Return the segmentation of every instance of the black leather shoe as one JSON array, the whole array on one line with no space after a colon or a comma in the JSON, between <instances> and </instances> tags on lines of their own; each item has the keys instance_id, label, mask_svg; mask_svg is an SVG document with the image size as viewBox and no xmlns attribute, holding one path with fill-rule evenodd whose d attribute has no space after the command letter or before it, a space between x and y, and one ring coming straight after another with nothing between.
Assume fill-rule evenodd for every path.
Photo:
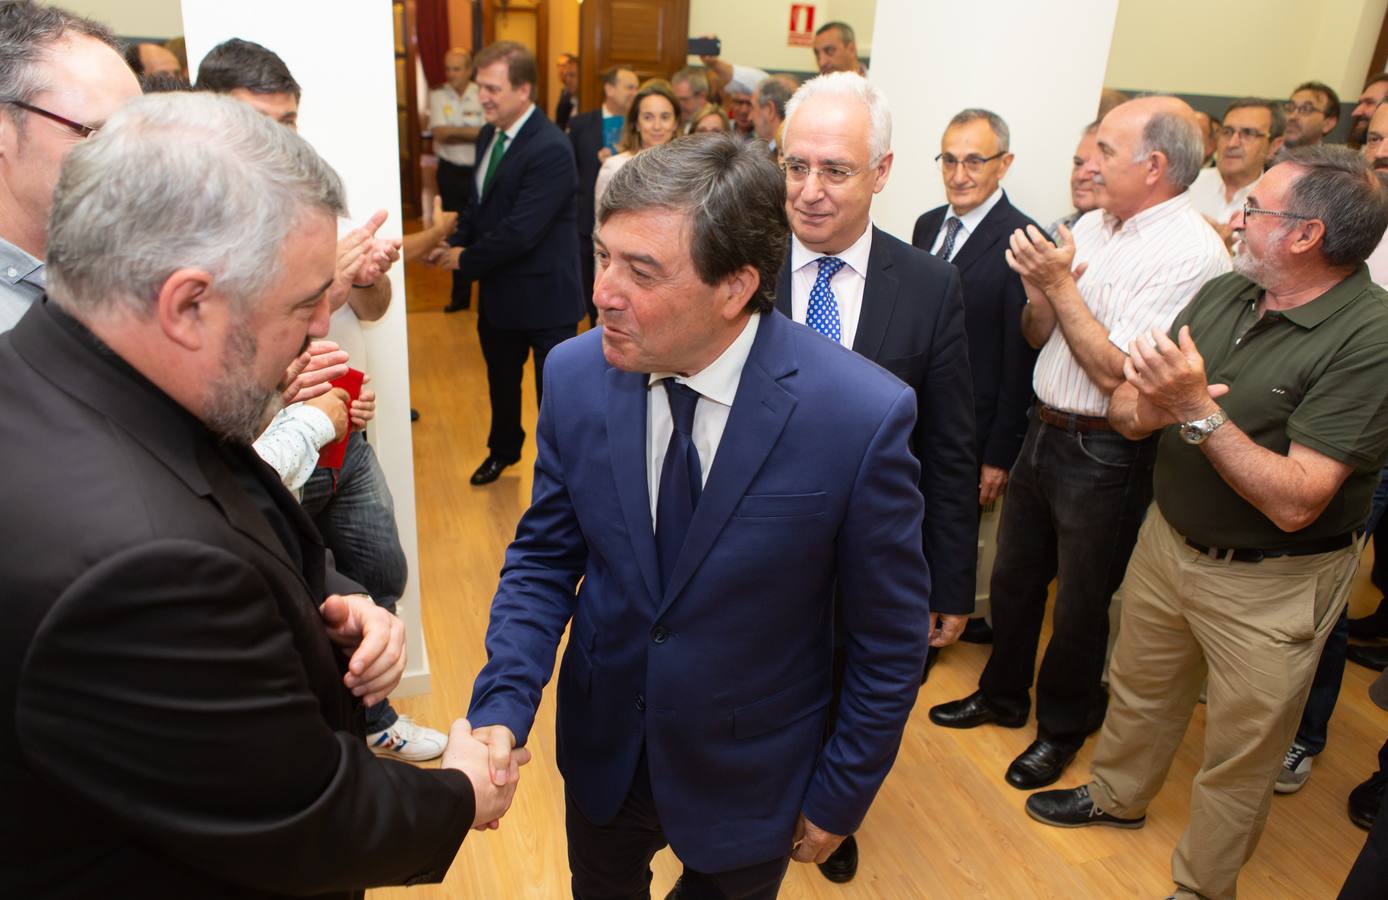
<instances>
[{"instance_id":1,"label":"black leather shoe","mask_svg":"<svg viewBox=\"0 0 1388 900\"><path fill-rule=\"evenodd\" d=\"M1348 812L1351 822L1364 830L1372 829L1383 800L1385 790L1388 786L1388 777L1377 774L1355 787L1351 792L1348 799Z\"/></svg>"},{"instance_id":2,"label":"black leather shoe","mask_svg":"<svg viewBox=\"0 0 1388 900\"><path fill-rule=\"evenodd\" d=\"M1005 778L1010 785L1021 790L1031 790L1052 784L1059 779L1065 768L1073 760L1081 745L1063 744L1038 738L1008 766Z\"/></svg>"},{"instance_id":3,"label":"black leather shoe","mask_svg":"<svg viewBox=\"0 0 1388 900\"><path fill-rule=\"evenodd\" d=\"M1362 666L1379 671L1384 671L1388 666L1388 646L1371 646L1350 644L1347 649L1346 656L1348 660Z\"/></svg>"},{"instance_id":4,"label":"black leather shoe","mask_svg":"<svg viewBox=\"0 0 1388 900\"><path fill-rule=\"evenodd\" d=\"M991 644L993 640L993 630L984 617L975 617L969 619L961 633L960 640L964 642L978 644Z\"/></svg>"},{"instance_id":5,"label":"black leather shoe","mask_svg":"<svg viewBox=\"0 0 1388 900\"><path fill-rule=\"evenodd\" d=\"M514 461L505 461L490 455L472 475L470 481L472 485L483 485L491 483L497 480L504 469L514 463Z\"/></svg>"},{"instance_id":6,"label":"black leather shoe","mask_svg":"<svg viewBox=\"0 0 1388 900\"><path fill-rule=\"evenodd\" d=\"M1105 825L1118 828L1135 829L1145 826L1145 816L1133 818L1122 818L1103 812L1093 803L1086 785L1074 789L1045 791L1033 795L1026 800L1025 808L1030 817L1042 823L1059 827L1074 828L1095 825Z\"/></svg>"},{"instance_id":7,"label":"black leather shoe","mask_svg":"<svg viewBox=\"0 0 1388 900\"><path fill-rule=\"evenodd\" d=\"M848 835L834 852L824 863L818 864L818 868L827 880L836 883L845 883L851 881L856 874L858 866L858 851L854 835Z\"/></svg>"},{"instance_id":8,"label":"black leather shoe","mask_svg":"<svg viewBox=\"0 0 1388 900\"><path fill-rule=\"evenodd\" d=\"M470 308L470 303L463 303L451 302L442 309L446 313L454 313L466 310Z\"/></svg>"},{"instance_id":9,"label":"black leather shoe","mask_svg":"<svg viewBox=\"0 0 1388 900\"><path fill-rule=\"evenodd\" d=\"M1355 619L1350 619L1348 624L1350 638L1358 640L1388 639L1388 600L1384 600L1374 612L1367 616Z\"/></svg>"},{"instance_id":10,"label":"black leather shoe","mask_svg":"<svg viewBox=\"0 0 1388 900\"><path fill-rule=\"evenodd\" d=\"M993 723L1010 728L1019 728L1026 725L1027 717L1025 713L1018 715L1006 712L995 707L988 702L981 691L977 691L963 699L938 705L930 709L929 717L932 722L943 727L966 729L985 724Z\"/></svg>"}]
</instances>

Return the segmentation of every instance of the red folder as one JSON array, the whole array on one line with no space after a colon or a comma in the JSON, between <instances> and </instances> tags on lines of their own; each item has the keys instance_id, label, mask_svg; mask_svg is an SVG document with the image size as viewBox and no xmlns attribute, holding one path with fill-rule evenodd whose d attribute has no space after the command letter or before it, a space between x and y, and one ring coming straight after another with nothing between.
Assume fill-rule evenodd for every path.
<instances>
[{"instance_id":1,"label":"red folder","mask_svg":"<svg viewBox=\"0 0 1388 900\"><path fill-rule=\"evenodd\" d=\"M341 440L330 443L321 449L318 464L320 468L341 469L344 463L347 443L351 433L350 430ZM332 387L344 389L349 395L351 401L358 399L363 385L364 372L349 367L348 372L342 377L331 382Z\"/></svg>"}]
</instances>

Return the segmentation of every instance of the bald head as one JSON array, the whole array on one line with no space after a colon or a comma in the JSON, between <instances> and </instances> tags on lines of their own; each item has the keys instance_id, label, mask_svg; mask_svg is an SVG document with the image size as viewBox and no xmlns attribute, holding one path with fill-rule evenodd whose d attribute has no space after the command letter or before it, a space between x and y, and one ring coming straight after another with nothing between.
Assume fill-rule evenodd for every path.
<instances>
[{"instance_id":1,"label":"bald head","mask_svg":"<svg viewBox=\"0 0 1388 900\"><path fill-rule=\"evenodd\" d=\"M179 74L183 69L177 57L162 45L148 43L138 44L138 51L142 74L149 76L164 74Z\"/></svg>"},{"instance_id":2,"label":"bald head","mask_svg":"<svg viewBox=\"0 0 1388 900\"><path fill-rule=\"evenodd\" d=\"M1181 193L1194 181L1204 158L1204 144L1193 108L1178 98L1166 95L1134 99L1118 105L1103 118L1098 131L1098 152L1090 167L1099 195L1099 205L1122 220Z\"/></svg>"},{"instance_id":3,"label":"bald head","mask_svg":"<svg viewBox=\"0 0 1388 900\"><path fill-rule=\"evenodd\" d=\"M471 55L467 50L460 48L452 48L444 56L445 77L448 83L456 91L461 94L466 90L469 80L471 65Z\"/></svg>"}]
</instances>

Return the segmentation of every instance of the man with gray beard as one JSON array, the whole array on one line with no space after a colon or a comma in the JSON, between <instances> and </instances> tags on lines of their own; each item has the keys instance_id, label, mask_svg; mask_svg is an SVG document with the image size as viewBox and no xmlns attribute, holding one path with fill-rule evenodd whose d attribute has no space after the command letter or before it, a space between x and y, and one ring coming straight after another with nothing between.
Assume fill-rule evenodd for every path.
<instances>
[{"instance_id":1,"label":"man with gray beard","mask_svg":"<svg viewBox=\"0 0 1388 900\"><path fill-rule=\"evenodd\" d=\"M1353 150L1325 145L1293 151L1265 175L1234 218L1235 272L1210 280L1165 332L1155 329L1129 342L1123 382L1113 393L1108 418L1115 428L1134 441L1161 432L1155 468L1155 503L1148 512L1124 579L1121 623L1109 670L1111 700L1086 786L1034 794L1025 808L1036 820L1063 827L1098 825L1137 829L1166 776L1208 673L1205 758L1192 790L1189 825L1172 858L1177 898L1233 899L1241 866L1252 855L1266 819L1285 751L1296 731L1323 645L1348 601L1379 470L1388 456L1388 293L1371 281L1364 261L1388 227L1388 185Z\"/></svg>"}]
</instances>

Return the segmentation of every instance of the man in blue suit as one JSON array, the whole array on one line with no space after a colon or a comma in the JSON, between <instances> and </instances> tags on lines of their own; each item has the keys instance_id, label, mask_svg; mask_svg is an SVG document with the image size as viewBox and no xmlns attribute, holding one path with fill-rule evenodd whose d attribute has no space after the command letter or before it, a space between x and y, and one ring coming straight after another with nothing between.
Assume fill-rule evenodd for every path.
<instances>
[{"instance_id":1,"label":"man in blue suit","mask_svg":"<svg viewBox=\"0 0 1388 900\"><path fill-rule=\"evenodd\" d=\"M558 763L566 780L567 826L574 897L647 897L652 856L668 842L686 865L678 897L774 897L790 860L822 862L858 827L894 760L927 652L930 584L922 551L919 467L909 447L917 403L911 390L887 372L773 311L773 289L788 243L784 180L762 151L719 134L680 140L639 154L615 176L599 211L595 297L604 326L554 350L541 412L533 500L507 553L487 635L488 662L475 683L470 715L503 783L512 747L525 744L564 629L573 621L558 681ZM842 702L828 743L822 741L830 695L836 584L846 653Z\"/></svg>"},{"instance_id":2,"label":"man in blue suit","mask_svg":"<svg viewBox=\"0 0 1388 900\"><path fill-rule=\"evenodd\" d=\"M456 270L479 284L478 335L487 367L492 419L488 442L489 454L470 480L478 486L495 481L506 467L518 462L525 435L521 425L521 382L526 358L534 354L537 401L542 396L544 359L553 346L574 335L584 312L575 223L574 197L577 175L569 140L532 101L538 74L534 54L518 43L502 41L485 48L476 58L476 82L487 123L478 136L476 176L469 185L471 197L448 248L433 252L430 262Z\"/></svg>"}]
</instances>

